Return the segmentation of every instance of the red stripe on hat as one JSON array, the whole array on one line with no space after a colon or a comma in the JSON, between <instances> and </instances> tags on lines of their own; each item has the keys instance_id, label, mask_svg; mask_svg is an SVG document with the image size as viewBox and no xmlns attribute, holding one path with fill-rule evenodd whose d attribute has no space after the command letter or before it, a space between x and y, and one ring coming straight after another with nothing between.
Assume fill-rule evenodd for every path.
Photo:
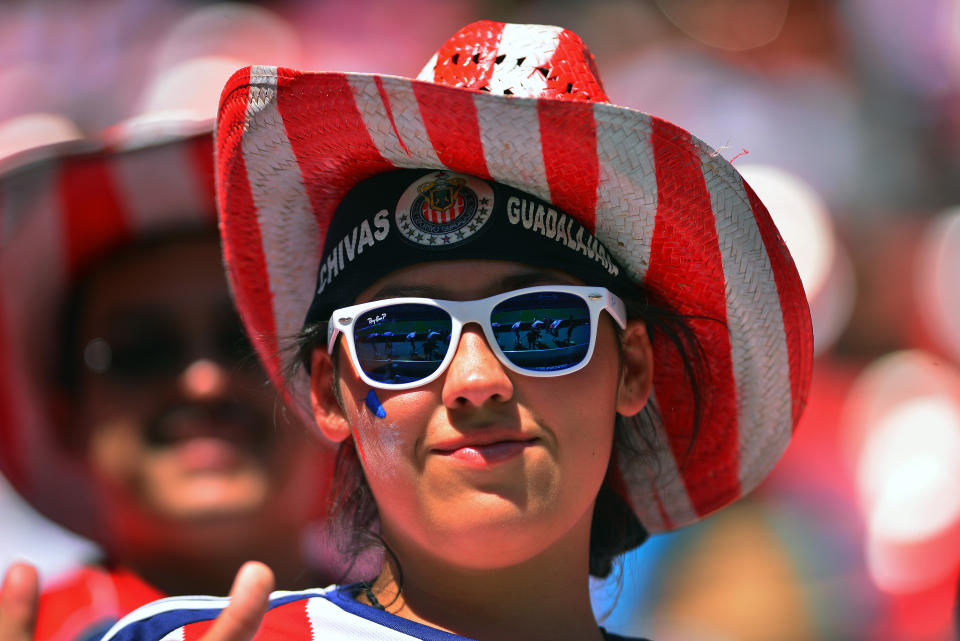
<instances>
[{"instance_id":1,"label":"red stripe on hat","mask_svg":"<svg viewBox=\"0 0 960 641\"><path fill-rule=\"evenodd\" d=\"M76 164L59 174L59 186L60 204L63 217L63 229L67 268L71 274L84 267L89 261L115 245L130 238L129 220L121 198L113 181L109 165L99 158Z\"/></svg>"},{"instance_id":2,"label":"red stripe on hat","mask_svg":"<svg viewBox=\"0 0 960 641\"><path fill-rule=\"evenodd\" d=\"M0 309L0 375L0 469L4 475L14 487L22 491L24 480L23 460L24 454L20 448L19 430L16 429L18 420L14 411L13 372L9 369L13 366L11 352L11 346L7 344L10 335L3 310ZM0 300L3 300L2 288L0 290Z\"/></svg>"},{"instance_id":3,"label":"red stripe on hat","mask_svg":"<svg viewBox=\"0 0 960 641\"><path fill-rule=\"evenodd\" d=\"M188 154L191 167L191 175L195 177L199 193L206 203L210 203L209 209L197 213L204 214L209 213L211 223L216 223L215 198L215 186L213 138L210 134L193 139L188 146Z\"/></svg>"},{"instance_id":4,"label":"red stripe on hat","mask_svg":"<svg viewBox=\"0 0 960 641\"><path fill-rule=\"evenodd\" d=\"M812 357L813 349L811 320L801 281L792 264L792 259L765 207L750 186L744 180L744 186L772 268L780 301L785 334L788 345L793 424L795 429L806 401L805 395L812 375Z\"/></svg>"},{"instance_id":5,"label":"red stripe on hat","mask_svg":"<svg viewBox=\"0 0 960 641\"><path fill-rule=\"evenodd\" d=\"M454 171L486 179L491 179L485 159L476 107L473 100L473 93L465 91L454 91L426 83L414 82L412 86L415 94L425 127L438 158L445 166Z\"/></svg>"},{"instance_id":6,"label":"red stripe on hat","mask_svg":"<svg viewBox=\"0 0 960 641\"><path fill-rule=\"evenodd\" d=\"M268 611L263 620L257 634L257 639L313 639L314 633L306 609L309 599L306 598L278 606ZM322 637L317 641L323 641Z\"/></svg>"},{"instance_id":7,"label":"red stripe on hat","mask_svg":"<svg viewBox=\"0 0 960 641\"><path fill-rule=\"evenodd\" d=\"M559 208L577 217L592 233L595 227L595 213L599 175L599 164L597 154L596 127L592 103L572 104L568 102L539 101L538 108L541 141L546 177L550 188L551 202Z\"/></svg>"},{"instance_id":8,"label":"red stripe on hat","mask_svg":"<svg viewBox=\"0 0 960 641\"><path fill-rule=\"evenodd\" d=\"M565 101L580 101L609 102L601 84L594 58L580 37L574 32L564 29L557 34L556 48L548 64L543 69L547 70L546 79L546 86L540 96Z\"/></svg>"},{"instance_id":9,"label":"red stripe on hat","mask_svg":"<svg viewBox=\"0 0 960 641\"><path fill-rule=\"evenodd\" d=\"M370 134L356 102L352 88L344 74L302 74L281 68L278 72L277 103L291 147L297 159L303 179L320 231L319 245L322 246L332 215L343 196L357 183L371 176L395 168L392 164L381 155ZM323 118L305 117L303 110L305 103L309 103L310 112L324 114ZM341 160L344 148L350 150L349 161ZM289 89L295 80L295 89Z\"/></svg>"},{"instance_id":10,"label":"red stripe on hat","mask_svg":"<svg viewBox=\"0 0 960 641\"><path fill-rule=\"evenodd\" d=\"M497 58L500 54L499 47L505 23L486 21L478 21L463 28L446 41L438 51L436 65L434 69L433 82L442 85L480 90L488 85L494 73Z\"/></svg>"},{"instance_id":11,"label":"red stripe on hat","mask_svg":"<svg viewBox=\"0 0 960 641\"><path fill-rule=\"evenodd\" d=\"M221 214L221 229L224 239L224 261L229 267L236 306L240 311L254 341L274 381L279 382L283 380L272 306L272 298L256 208L250 188L242 148L249 94L249 68L233 75L223 95L217 135L219 194L218 207L222 212L231 211L230 217ZM227 165L224 159L232 159L234 163Z\"/></svg>"},{"instance_id":12,"label":"red stripe on hat","mask_svg":"<svg viewBox=\"0 0 960 641\"><path fill-rule=\"evenodd\" d=\"M695 510L701 516L740 496L738 470L737 402L726 313L725 282L713 211L701 168L701 161L688 133L667 122L652 117L652 139L656 169L658 209L651 244L651 258L645 281L666 300L673 301L678 313L708 317L715 320L687 320L697 337L706 357L706 377L699 396L704 400L702 421L695 438L691 431L694 416L692 391L676 382L686 380L682 361L670 342L659 334L654 334L654 384L671 447Z\"/></svg>"}]
</instances>

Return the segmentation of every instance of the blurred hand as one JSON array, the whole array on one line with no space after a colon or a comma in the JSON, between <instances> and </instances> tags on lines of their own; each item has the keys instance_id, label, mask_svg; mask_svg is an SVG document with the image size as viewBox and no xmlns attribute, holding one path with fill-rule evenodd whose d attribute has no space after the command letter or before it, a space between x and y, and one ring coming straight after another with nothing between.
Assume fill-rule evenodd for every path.
<instances>
[{"instance_id":1,"label":"blurred hand","mask_svg":"<svg viewBox=\"0 0 960 641\"><path fill-rule=\"evenodd\" d=\"M231 599L229 605L222 611L206 634L199 641L250 641L255 635L266 612L270 593L274 586L274 575L268 567L261 562L251 561L244 564L237 573L230 594ZM0 641L8 641L5 637L0 636Z\"/></svg>"},{"instance_id":2,"label":"blurred hand","mask_svg":"<svg viewBox=\"0 0 960 641\"><path fill-rule=\"evenodd\" d=\"M9 566L0 589L0 641L32 641L35 627L39 598L39 581L36 569L27 563L19 562Z\"/></svg>"},{"instance_id":3,"label":"blurred hand","mask_svg":"<svg viewBox=\"0 0 960 641\"><path fill-rule=\"evenodd\" d=\"M200 641L250 641L255 635L266 612L270 593L273 589L274 579L272 571L264 564L252 561L244 564L238 572L230 593L231 601ZM32 641L39 599L39 582L36 568L23 562L13 564L7 571L0 589L0 641Z\"/></svg>"}]
</instances>

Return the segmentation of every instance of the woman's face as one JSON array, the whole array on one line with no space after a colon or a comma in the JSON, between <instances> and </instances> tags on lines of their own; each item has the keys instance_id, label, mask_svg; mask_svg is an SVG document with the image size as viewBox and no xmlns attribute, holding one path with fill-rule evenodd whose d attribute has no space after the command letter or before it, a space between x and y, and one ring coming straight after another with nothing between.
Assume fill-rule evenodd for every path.
<instances>
[{"instance_id":1,"label":"woman's face","mask_svg":"<svg viewBox=\"0 0 960 641\"><path fill-rule=\"evenodd\" d=\"M589 529L593 503L608 468L621 380L621 368L616 327L608 315L602 313L593 360L581 370L563 377L539 378L523 376L504 368L490 349L478 325L465 326L454 359L442 377L420 388L400 391L375 390L386 416L379 418L365 400L370 390L354 370L343 341L339 341L340 390L348 423L378 507L385 539L397 551L417 549L455 563L484 568L515 564L531 557L579 524ZM560 272L500 261L452 261L439 268L436 263L403 269L378 281L359 296L357 302L397 296L421 296L459 300L477 299L524 286L580 283Z\"/></svg>"}]
</instances>

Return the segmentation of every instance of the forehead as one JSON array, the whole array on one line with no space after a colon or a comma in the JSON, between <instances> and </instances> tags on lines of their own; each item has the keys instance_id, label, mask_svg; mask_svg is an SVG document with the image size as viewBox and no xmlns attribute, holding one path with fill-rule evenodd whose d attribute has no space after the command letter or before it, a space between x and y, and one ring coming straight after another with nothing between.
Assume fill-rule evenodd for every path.
<instances>
[{"instance_id":1,"label":"forehead","mask_svg":"<svg viewBox=\"0 0 960 641\"><path fill-rule=\"evenodd\" d=\"M404 268L391 273L377 280L357 297L356 304L371 300L407 296L418 296L454 300L469 300L482 298L506 291L536 285L559 284L584 284L580 280L560 270L528 265L520 262L485 260L453 260L425 263Z\"/></svg>"},{"instance_id":2,"label":"forehead","mask_svg":"<svg viewBox=\"0 0 960 641\"><path fill-rule=\"evenodd\" d=\"M81 311L85 321L95 324L103 322L116 314L138 309L162 309L169 315L187 316L207 314L213 307L220 308L228 298L226 284L220 260L219 246L214 236L196 236L167 241L146 247L141 250L125 252L105 262L85 279Z\"/></svg>"}]
</instances>

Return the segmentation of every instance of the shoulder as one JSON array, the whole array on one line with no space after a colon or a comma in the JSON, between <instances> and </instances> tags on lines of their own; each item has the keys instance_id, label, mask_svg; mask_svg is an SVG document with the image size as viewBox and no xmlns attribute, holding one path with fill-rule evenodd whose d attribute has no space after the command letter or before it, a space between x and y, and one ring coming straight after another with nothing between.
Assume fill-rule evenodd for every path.
<instances>
[{"instance_id":1,"label":"shoulder","mask_svg":"<svg viewBox=\"0 0 960 641\"><path fill-rule=\"evenodd\" d=\"M275 592L271 595L268 609L254 641L290 641L320 639L324 641L343 641L361 639L384 641L406 641L414 638L432 641L454 641L462 638L405 620L352 600L352 586L332 586L327 588L297 592ZM103 641L190 641L199 639L229 602L229 598L213 597L175 597L161 600L140 608L123 619L109 631Z\"/></svg>"},{"instance_id":2,"label":"shoulder","mask_svg":"<svg viewBox=\"0 0 960 641\"><path fill-rule=\"evenodd\" d=\"M138 607L163 596L160 592L124 568L109 568L98 565L87 565L74 570L54 580L41 594L34 641L81 641L100 638L108 628L125 614Z\"/></svg>"}]
</instances>

